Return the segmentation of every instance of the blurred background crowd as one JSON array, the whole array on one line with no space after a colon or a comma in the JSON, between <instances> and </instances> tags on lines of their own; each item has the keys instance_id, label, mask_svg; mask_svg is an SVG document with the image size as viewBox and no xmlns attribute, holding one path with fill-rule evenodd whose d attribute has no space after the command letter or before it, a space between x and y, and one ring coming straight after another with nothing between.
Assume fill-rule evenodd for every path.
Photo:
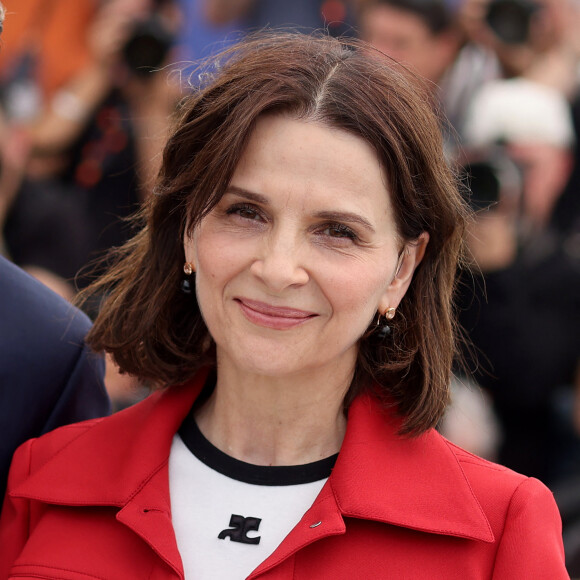
<instances>
[{"instance_id":1,"label":"blurred background crowd","mask_svg":"<svg viewBox=\"0 0 580 580\"><path fill-rule=\"evenodd\" d=\"M179 101L196 87L190 64L223 48L246 33L266 27L291 27L304 31L323 28L331 35L359 36L425 78L431 90L433 107L441 114L447 156L465 185L465 195L476 211L469 233L470 260L459 273L458 314L466 336L465 365L458 365L453 386L453 404L440 428L449 438L472 451L544 481L554 492L562 512L567 560L571 574L580 575L580 219L580 170L578 142L580 126L580 0L197 0L3 0L7 11L0 63L0 252L70 301L98 272L88 265L109 248L122 244L132 234L127 219L152 192L163 143ZM144 388L118 373L109 360L106 383L117 410L143 397ZM87 313L93 317L99 305L88 304Z\"/></svg>"}]
</instances>

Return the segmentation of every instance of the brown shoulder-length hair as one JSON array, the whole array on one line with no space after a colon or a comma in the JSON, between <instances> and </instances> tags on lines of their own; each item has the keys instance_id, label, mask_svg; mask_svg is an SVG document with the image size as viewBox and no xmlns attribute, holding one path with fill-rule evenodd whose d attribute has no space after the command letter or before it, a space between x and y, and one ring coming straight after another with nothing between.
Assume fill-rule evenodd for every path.
<instances>
[{"instance_id":1,"label":"brown shoulder-length hair","mask_svg":"<svg viewBox=\"0 0 580 580\"><path fill-rule=\"evenodd\" d=\"M143 227L135 237L116 252L116 260L110 271L88 290L106 296L87 341L95 349L109 351L122 370L161 387L186 381L203 365L215 363L215 349L194 296L181 292L184 258L183 239L216 204L226 189L258 117L266 113L285 113L355 134L371 145L385 168L399 235L403 241L415 241L423 231L429 233L429 242L423 259L391 325L391 339L379 343L371 332L361 338L359 359L347 403L362 389L374 388L387 404L395 404L404 419L402 433L418 434L437 423L448 401L448 387L455 346L455 326L452 308L452 295L467 213L453 176L444 159L440 130L426 90L399 65L356 40L339 40L322 35L260 33L221 54L211 73L204 72L206 83L183 101L178 122L164 149L162 165L155 190L142 211Z\"/></svg>"}]
</instances>

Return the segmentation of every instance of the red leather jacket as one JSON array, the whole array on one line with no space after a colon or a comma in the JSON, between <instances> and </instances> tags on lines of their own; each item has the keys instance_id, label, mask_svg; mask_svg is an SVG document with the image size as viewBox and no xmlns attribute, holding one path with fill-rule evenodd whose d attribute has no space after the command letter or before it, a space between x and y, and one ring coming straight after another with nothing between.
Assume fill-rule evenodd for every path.
<instances>
[{"instance_id":1,"label":"red leather jacket","mask_svg":"<svg viewBox=\"0 0 580 580\"><path fill-rule=\"evenodd\" d=\"M564 565L560 518L550 491L543 484L469 454L445 440L433 430L417 438L401 438L396 433L400 421L384 413L372 396L359 396L350 407L345 439L333 472L310 509L272 555L251 574L251 579L406 579L419 580L536 579L555 580L568 578ZM0 525L0 578L163 580L183 578L183 572L171 522L168 476L168 457L172 438L204 383L202 375L185 387L173 387L111 417L64 427L21 446L14 458Z\"/></svg>"}]
</instances>

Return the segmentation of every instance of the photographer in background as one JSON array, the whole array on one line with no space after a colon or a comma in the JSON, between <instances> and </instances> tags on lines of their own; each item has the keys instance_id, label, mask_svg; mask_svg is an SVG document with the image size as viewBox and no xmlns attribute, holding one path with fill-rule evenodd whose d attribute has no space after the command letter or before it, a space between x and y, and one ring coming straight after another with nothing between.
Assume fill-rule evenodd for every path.
<instances>
[{"instance_id":1,"label":"photographer in background","mask_svg":"<svg viewBox=\"0 0 580 580\"><path fill-rule=\"evenodd\" d=\"M417 73L430 81L435 108L442 110L448 123L445 136L448 157L453 158L457 153L457 140L461 138L467 108L474 94L484 83L500 74L496 60L490 52L468 42L460 23L457 7L447 0L358 0L357 5L357 20L360 37L386 54L402 62Z\"/></svg>"},{"instance_id":2,"label":"photographer in background","mask_svg":"<svg viewBox=\"0 0 580 580\"><path fill-rule=\"evenodd\" d=\"M577 498L580 478L580 313L580 214L569 215L565 228L554 216L574 181L569 178L573 167L574 133L569 105L564 96L552 88L521 78L496 81L485 86L472 103L466 134L469 146L467 165L471 189L471 201L478 213L470 233L470 249L476 264L472 271L463 273L460 288L460 320L475 345L477 361L471 362L475 378L491 395L503 436L498 455L500 463L542 479L553 491L562 514L567 567L572 577L580 576L580 503Z\"/></svg>"},{"instance_id":3,"label":"photographer in background","mask_svg":"<svg viewBox=\"0 0 580 580\"><path fill-rule=\"evenodd\" d=\"M91 59L85 36L96 9L93 0L79 0L73 3L66 0L7 0L5 4L9 23L2 36L2 56L0 60L0 162L2 166L2 178L0 197L0 230L2 253L7 255L66 298L72 297L73 289L62 276L72 276L85 255L84 230L81 220L82 214L78 200L72 196L64 196L60 188L47 184L41 187L28 178L30 149L34 146L33 127L57 91L82 71Z\"/></svg>"},{"instance_id":4,"label":"photographer in background","mask_svg":"<svg viewBox=\"0 0 580 580\"><path fill-rule=\"evenodd\" d=\"M28 185L15 199L6 219L4 234L7 251L16 263L34 267L38 262L56 264L52 273L71 280L78 270L103 251L123 243L129 234L122 220L136 209L148 192L149 183L156 173L161 143L164 139L178 89L170 85L165 74L157 71L167 63L179 17L171 0L103 0L99 5L88 28L88 63L59 87L43 105L36 116L20 127L26 132L29 150L24 183ZM31 209L42 207L41 201L49 191L75 207L76 221L83 233L80 238L73 228L63 228L65 237L70 232L68 245L79 249L75 262L60 260L58 256L45 256L48 246L39 238L37 228L31 227ZM79 276L78 284L83 287L87 281ZM34 223L44 222L41 214ZM34 195L27 193L32 187Z\"/></svg>"},{"instance_id":5,"label":"photographer in background","mask_svg":"<svg viewBox=\"0 0 580 580\"><path fill-rule=\"evenodd\" d=\"M491 81L477 93L471 105L465 131L465 146L469 149L480 149L499 144L504 145L503 151L520 169L523 182L520 202L517 216L521 235L530 237L533 233L541 234L548 225L555 206L570 176L574 159L573 154L575 142L573 122L569 103L561 93L547 86L522 78Z\"/></svg>"},{"instance_id":6,"label":"photographer in background","mask_svg":"<svg viewBox=\"0 0 580 580\"><path fill-rule=\"evenodd\" d=\"M434 83L439 83L454 60L463 40L461 32L458 26L453 8L442 0L360 0L357 5L358 27L362 38L384 53L412 67L414 71Z\"/></svg>"},{"instance_id":7,"label":"photographer in background","mask_svg":"<svg viewBox=\"0 0 580 580\"><path fill-rule=\"evenodd\" d=\"M580 253L571 248L577 236L555 230L550 223L551 215L571 172L574 137L568 102L557 91L524 79L508 79L488 84L473 102L466 127L467 171L471 176L472 202L479 211L471 227L470 248L476 267L463 275L461 321L476 347L479 366L474 369L479 383L491 392L504 437L498 457L501 463L552 484L571 476L580 466L580 447L572 426L572 407L567 408L565 420L560 416L562 395L573 390L580 353L578 289L580 285Z\"/></svg>"},{"instance_id":8,"label":"photographer in background","mask_svg":"<svg viewBox=\"0 0 580 580\"><path fill-rule=\"evenodd\" d=\"M461 5L461 20L468 37L475 43L491 51L497 58L501 68L501 77L508 78L522 76L529 79L555 88L572 100L577 94L579 75L580 37L577 32L580 21L580 10L575 0L465 0Z\"/></svg>"}]
</instances>

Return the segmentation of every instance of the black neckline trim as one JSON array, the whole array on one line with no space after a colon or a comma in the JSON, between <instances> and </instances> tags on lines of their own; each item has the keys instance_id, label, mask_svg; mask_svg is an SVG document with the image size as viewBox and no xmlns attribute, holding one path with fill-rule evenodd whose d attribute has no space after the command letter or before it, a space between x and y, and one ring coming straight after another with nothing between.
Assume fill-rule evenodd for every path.
<instances>
[{"instance_id":1,"label":"black neckline trim","mask_svg":"<svg viewBox=\"0 0 580 580\"><path fill-rule=\"evenodd\" d=\"M328 478L339 454L333 455L327 458L308 464L292 466L261 466L247 463L234 458L221 451L205 438L197 424L191 411L183 422L178 432L189 451L210 468L232 479L249 484L268 486L285 486L311 483Z\"/></svg>"}]
</instances>

